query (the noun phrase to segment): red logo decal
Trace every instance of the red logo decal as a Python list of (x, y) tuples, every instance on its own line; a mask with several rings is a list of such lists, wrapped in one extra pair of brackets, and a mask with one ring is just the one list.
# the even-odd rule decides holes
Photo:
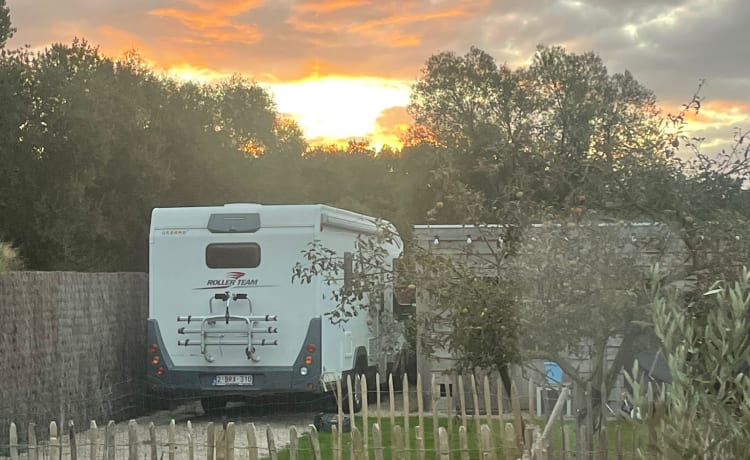
[(230, 272), (227, 274), (227, 278), (236, 280), (241, 278), (245, 276), (246, 273), (242, 272)]

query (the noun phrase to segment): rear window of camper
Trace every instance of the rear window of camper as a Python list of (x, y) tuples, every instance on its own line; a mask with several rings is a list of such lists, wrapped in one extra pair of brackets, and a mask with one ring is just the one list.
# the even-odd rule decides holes
[(260, 246), (255, 243), (217, 243), (215, 244), (209, 244), (206, 248), (206, 265), (210, 268), (254, 268), (260, 265), (261, 257), (261, 253)]

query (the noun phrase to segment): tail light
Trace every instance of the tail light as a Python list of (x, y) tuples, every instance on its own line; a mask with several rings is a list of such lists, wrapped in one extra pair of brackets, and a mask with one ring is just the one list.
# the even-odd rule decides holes
[(308, 344), (307, 347), (307, 352), (310, 353), (314, 353), (316, 350), (316, 346), (313, 344)]
[(160, 363), (160, 357), (158, 355), (154, 355), (156, 356), (153, 356), (151, 361), (153, 365), (159, 365)]
[(158, 351), (158, 346), (155, 344), (151, 344), (149, 347), (149, 352), (152, 353), (157, 353)]
[(304, 361), (306, 365), (308, 365), (312, 364), (313, 360), (314, 359), (310, 356), (306, 356)]
[(163, 376), (165, 372), (163, 368), (162, 367), (158, 367), (156, 370), (156, 374), (158, 377), (162, 377)]

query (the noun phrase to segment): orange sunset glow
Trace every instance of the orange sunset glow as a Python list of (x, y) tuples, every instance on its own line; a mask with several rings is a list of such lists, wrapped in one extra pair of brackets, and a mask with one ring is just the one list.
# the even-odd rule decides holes
[(81, 36), (110, 56), (118, 56), (127, 50), (136, 50), (152, 68), (177, 79), (210, 83), (239, 73), (258, 82), (272, 93), (279, 112), (294, 117), (311, 143), (342, 143), (351, 138), (365, 139), (377, 148), (387, 145), (398, 147), (411, 121), (406, 112), (410, 87), (429, 56), (448, 49), (462, 54), (474, 45), (491, 53), (498, 62), (514, 66), (526, 63), (539, 43), (559, 44), (574, 52), (596, 51), (614, 73), (629, 69), (641, 83), (655, 92), (665, 111), (672, 111), (689, 98), (699, 79), (706, 78), (704, 110), (691, 129), (709, 134), (713, 146), (727, 141), (734, 127), (750, 122), (750, 64), (737, 58), (743, 52), (737, 48), (750, 34), (743, 25), (750, 15), (742, 0), (711, 2), (707, 0), (663, 0), (629, 3), (558, 0), (554, 1), (476, 0), (420, 0), (398, 1), (352, 0), (116, 0), (75, 0), (53, 3), (46, 0), (7, 0), (17, 32), (10, 44), (40, 49), (54, 42), (67, 42)]

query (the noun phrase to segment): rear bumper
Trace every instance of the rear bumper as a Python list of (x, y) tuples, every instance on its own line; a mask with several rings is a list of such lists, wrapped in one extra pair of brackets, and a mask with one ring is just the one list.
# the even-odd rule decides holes
[[(200, 366), (182, 367), (175, 366), (166, 351), (157, 322), (152, 319), (148, 319), (148, 344), (157, 344), (161, 361), (162, 375), (157, 375), (157, 367), (149, 362), (153, 356), (150, 352), (146, 381), (152, 393), (168, 397), (246, 396), (265, 394), (313, 393), (323, 391), (320, 381), (321, 374), (320, 363), (320, 346), (321, 322), (320, 318), (313, 318), (310, 322), (305, 339), (300, 345), (301, 349), (292, 366), (236, 366), (228, 367)], [(252, 375), (252, 385), (215, 385), (216, 375)], [(305, 348), (308, 343), (318, 344), (314, 353), (308, 353)], [(314, 365), (304, 365), (304, 358), (312, 355)], [(307, 375), (301, 375), (300, 370), (303, 366), (307, 368)]]

